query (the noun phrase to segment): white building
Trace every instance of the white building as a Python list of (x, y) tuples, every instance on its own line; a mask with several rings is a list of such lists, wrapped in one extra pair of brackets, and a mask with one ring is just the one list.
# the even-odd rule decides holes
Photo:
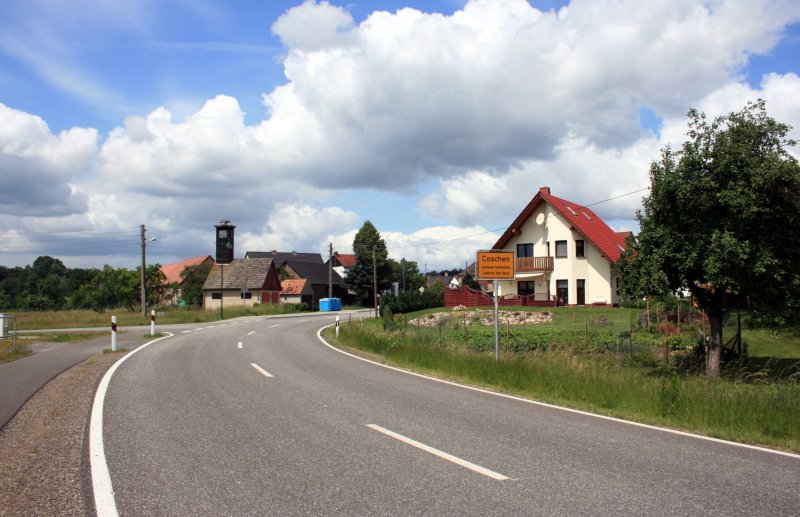
[(618, 303), (617, 291), (618, 275), (612, 272), (612, 267), (624, 249), (627, 232), (615, 232), (588, 208), (551, 195), (549, 187), (542, 187), (492, 248), (516, 252), (516, 276), (514, 281), (499, 281), (499, 295), (535, 295), (536, 301), (557, 300), (559, 305), (581, 306), (586, 305), (614, 305)]

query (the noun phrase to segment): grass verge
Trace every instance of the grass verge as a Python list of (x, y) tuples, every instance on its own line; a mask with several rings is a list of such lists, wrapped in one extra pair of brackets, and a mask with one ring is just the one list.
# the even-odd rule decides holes
[(606, 354), (577, 354), (561, 349), (503, 355), (497, 363), (492, 354), (442, 346), (438, 341), (384, 331), (378, 319), (341, 326), (339, 339), (335, 340), (333, 331), (326, 332), (325, 337), (332, 342), (382, 357), (387, 363), (444, 378), (600, 414), (693, 432), (728, 440), (800, 452), (800, 386), (796, 381), (763, 383), (724, 379), (708, 379), (701, 376), (681, 375), (671, 370), (640, 366)]

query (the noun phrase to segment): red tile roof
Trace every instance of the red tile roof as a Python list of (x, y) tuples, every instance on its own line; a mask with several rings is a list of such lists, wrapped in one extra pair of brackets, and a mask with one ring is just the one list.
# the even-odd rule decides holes
[(503, 249), (510, 240), (530, 218), (543, 201), (550, 205), (576, 230), (595, 246), (612, 263), (616, 262), (624, 249), (627, 232), (615, 232), (590, 209), (575, 203), (551, 195), (549, 188), (543, 186), (495, 244), (492, 249)]
[(281, 294), (286, 295), (299, 295), (303, 294), (304, 289), (306, 285), (307, 281), (306, 279), (287, 279), (281, 281)]
[(341, 254), (337, 252), (334, 255), (338, 263), (345, 268), (349, 268), (353, 267), (356, 263), (356, 258), (355, 254)]
[(198, 265), (208, 260), (214, 262), (210, 255), (206, 255), (185, 259), (178, 263), (165, 265), (161, 266), (161, 270), (165, 276), (165, 284), (177, 283), (181, 283), (182, 279), (180, 275), (186, 267)]

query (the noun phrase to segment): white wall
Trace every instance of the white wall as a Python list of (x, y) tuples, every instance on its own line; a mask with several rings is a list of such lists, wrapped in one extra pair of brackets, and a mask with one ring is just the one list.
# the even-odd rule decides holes
[[(577, 279), (585, 279), (585, 304), (600, 303), (612, 304), (619, 302), (616, 293), (616, 278), (611, 271), (611, 263), (592, 243), (576, 230), (572, 230), (570, 224), (549, 203), (543, 202), (531, 216), (518, 233), (511, 238), (505, 249), (516, 252), (517, 244), (533, 243), (534, 257), (548, 256), (548, 241), (550, 256), (554, 257), (554, 270), (543, 275), (529, 278), (519, 275), (515, 281), (500, 281), (499, 286), (499, 294), (517, 294), (517, 282), (523, 280), (534, 281), (535, 293), (544, 293), (557, 294), (557, 280), (568, 280), (568, 305), (577, 305)], [(567, 258), (556, 258), (556, 241), (567, 240)], [(576, 257), (576, 240), (584, 240), (584, 258)], [(545, 219), (542, 224), (535, 223), (540, 214), (545, 214)]]
[[(251, 299), (242, 300), (241, 295), (241, 290), (225, 290), (223, 294), (223, 299), (222, 301), (223, 309), (228, 307), (237, 308), (243, 307), (243, 300), (245, 309), (251, 307), (257, 303), (260, 303), (261, 297), (261, 290), (251, 290)], [(204, 292), (204, 303), (203, 307), (208, 310), (218, 310), (220, 306), (220, 299), (212, 299), (211, 291)]]

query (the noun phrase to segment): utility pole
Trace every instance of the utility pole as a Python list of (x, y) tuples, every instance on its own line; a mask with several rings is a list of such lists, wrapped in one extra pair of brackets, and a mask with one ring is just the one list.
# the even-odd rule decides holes
[(329, 256), (328, 279), (328, 299), (332, 298), (332, 268), (333, 250), (332, 243), (329, 243)]
[(146, 228), (144, 224), (140, 225), (141, 243), (141, 305), (142, 317), (146, 319), (146, 280), (145, 276), (146, 260)]
[(405, 275), (406, 271), (405, 262), (405, 258), (403, 257), (401, 261), (402, 273), (402, 289), (404, 293), (406, 289), (406, 280)]
[(373, 245), (373, 251), (372, 255), (373, 263), (373, 284), (374, 300), (374, 304), (376, 319), (378, 316), (377, 290), (377, 280), (376, 257), (376, 251), (377, 245)]

